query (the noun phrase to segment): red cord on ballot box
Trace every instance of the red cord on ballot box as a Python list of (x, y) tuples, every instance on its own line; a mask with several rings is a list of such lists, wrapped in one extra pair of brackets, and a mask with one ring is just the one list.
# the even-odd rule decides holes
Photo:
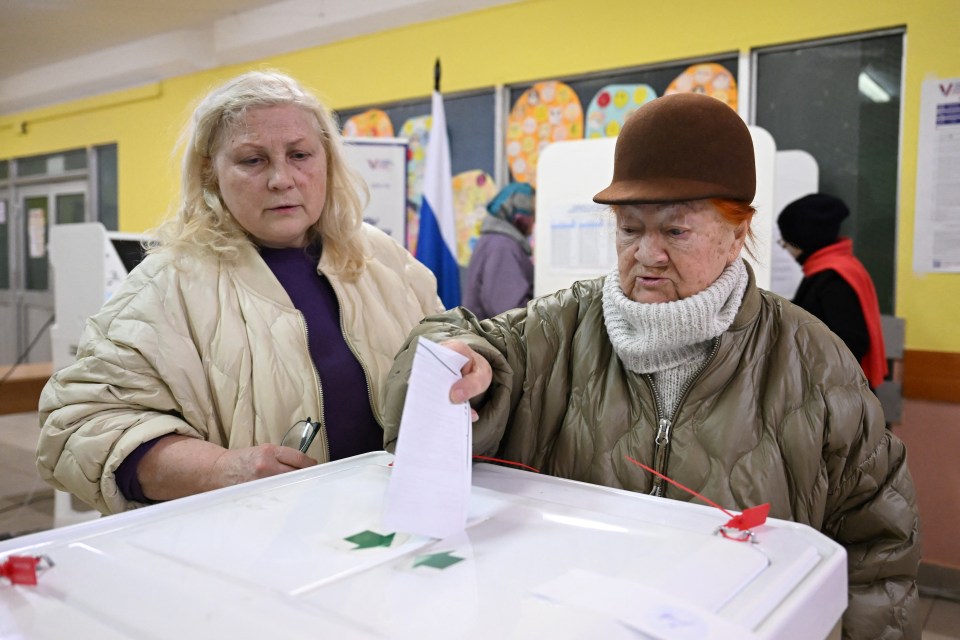
[(537, 473), (539, 473), (539, 470), (525, 464), (508, 460), (488, 456), (480, 455), (473, 455), (473, 459), (482, 461), (498, 463), (515, 466)]
[[(641, 463), (629, 456), (625, 456), (627, 460), (685, 491), (699, 498), (708, 504), (718, 509), (731, 518), (728, 522), (719, 528), (718, 532), (726, 538), (738, 541), (746, 541), (750, 539), (752, 534), (751, 529), (765, 523), (770, 507), (769, 502), (743, 510), (740, 514), (735, 514), (728, 511), (715, 502), (697, 492)], [(735, 530), (746, 533), (748, 535), (739, 535), (731, 534), (728, 530)]]
[[(726, 538), (737, 541), (750, 541), (753, 535), (751, 529), (765, 523), (770, 509), (769, 502), (745, 509), (739, 514), (735, 514), (725, 509), (715, 502), (678, 482), (673, 480), (638, 461), (629, 456), (625, 456), (629, 461), (698, 498), (718, 509), (731, 518), (728, 522), (718, 528), (717, 532)], [(539, 470), (521, 463), (502, 459), (479, 455), (473, 455), (474, 460), (486, 461), (516, 466), (539, 474)]]

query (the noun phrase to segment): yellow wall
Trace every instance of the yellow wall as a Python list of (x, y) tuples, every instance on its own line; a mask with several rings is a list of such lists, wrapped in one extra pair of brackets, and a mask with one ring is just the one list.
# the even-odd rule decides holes
[(955, 36), (960, 17), (959, 0), (806, 0), (688, 0), (657, 2), (634, 0), (531, 0), (271, 58), (257, 63), (179, 77), (136, 89), (0, 118), (0, 159), (109, 142), (118, 142), (120, 229), (137, 232), (151, 226), (169, 207), (176, 193), (177, 178), (170, 151), (192, 100), (219, 81), (251, 67), (269, 66), (285, 70), (316, 90), (335, 108), (426, 96), (432, 88), (433, 59), (442, 57), (444, 90), (450, 92), (714, 54), (905, 25), (907, 34), (899, 213), (899, 241), (897, 251), (897, 314), (906, 319), (908, 349), (960, 352), (960, 275), (915, 275), (912, 269), (916, 156), (920, 87), (925, 76), (960, 77), (960, 40)]

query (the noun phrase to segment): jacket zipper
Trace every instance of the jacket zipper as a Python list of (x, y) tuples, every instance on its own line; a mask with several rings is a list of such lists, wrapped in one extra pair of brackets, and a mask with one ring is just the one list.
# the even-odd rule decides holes
[[(643, 374), (650, 386), (654, 396), (658, 428), (655, 440), (654, 468), (658, 473), (666, 475), (666, 471), (670, 448), (670, 440), (673, 421), (663, 417), (662, 403), (661, 398), (652, 374)], [(678, 415), (687, 395), (695, 382), (717, 354), (720, 341), (718, 336), (713, 342), (713, 348), (707, 359), (684, 386), (681, 392), (679, 401), (673, 415)], [(662, 497), (665, 491), (665, 481), (659, 476), (654, 476), (652, 488), (649, 495)]]
[[(330, 461), (330, 453), (324, 414), (324, 402), (322, 386), (319, 374), (315, 365), (312, 365), (316, 387), (318, 391), (319, 401), (319, 408), (320, 414), (317, 419), (320, 425), (319, 435), (325, 456), (324, 462)], [(304, 335), (309, 358), (309, 330), (304, 317), (302, 313), (298, 311), (297, 313)]]
[[(658, 426), (655, 442), (654, 469), (659, 473), (665, 473), (666, 461), (672, 425), (672, 421), (663, 417), (662, 400), (652, 374), (647, 373), (644, 377), (650, 386), (654, 396), (656, 414)], [(649, 495), (661, 497), (663, 493), (663, 481), (661, 477), (654, 475), (652, 487)]]

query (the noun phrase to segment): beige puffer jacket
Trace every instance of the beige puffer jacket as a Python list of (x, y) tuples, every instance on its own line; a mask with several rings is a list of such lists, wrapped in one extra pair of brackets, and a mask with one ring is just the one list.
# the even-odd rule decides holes
[[(844, 637), (870, 639), (919, 638), (916, 578), (919, 560), (919, 520), (904, 445), (886, 429), (881, 407), (868, 388), (859, 365), (840, 340), (817, 319), (774, 294), (757, 289), (751, 271), (748, 289), (732, 326), (719, 338), (717, 350), (676, 410), (665, 474), (732, 511), (770, 502), (772, 517), (805, 523), (845, 546), (849, 564), (849, 606), (844, 616)], [(412, 333), (438, 342), (456, 336), (490, 361), (494, 375), (474, 428), (475, 452), (523, 463), (551, 475), (646, 493), (651, 491), (651, 474), (627, 461), (628, 455), (652, 467), (658, 418), (650, 379), (626, 370), (612, 348), (603, 322), (601, 278), (532, 301), (527, 307), (481, 322), (463, 309), (428, 318)], [(408, 341), (388, 380), (384, 424), (389, 449), (395, 444), (412, 354)], [(665, 497), (686, 501), (692, 496), (668, 484)]]
[[(304, 319), (251, 244), (234, 264), (221, 264), (214, 258), (194, 259), (187, 270), (177, 270), (166, 256), (149, 256), (130, 276), (100, 312), (88, 320), (76, 363), (54, 374), (42, 392), (39, 409), (42, 428), (36, 461), (41, 475), (54, 486), (74, 494), (105, 514), (140, 506), (125, 499), (118, 489), (113, 475), (119, 465), (139, 444), (172, 432), (204, 439), (225, 447), (240, 448), (268, 442), (279, 443), (290, 426), (308, 416), (322, 419), (322, 391), (308, 348)], [(386, 375), (407, 334), (425, 315), (442, 311), (433, 274), (386, 234), (364, 224), (367, 267), (357, 281), (350, 283), (328, 276), (339, 301), (344, 335), (365, 369), (375, 417), (382, 423), (378, 398)], [(318, 445), (307, 453), (324, 463), (327, 453)], [(321, 257), (319, 271), (329, 273), (327, 262)]]

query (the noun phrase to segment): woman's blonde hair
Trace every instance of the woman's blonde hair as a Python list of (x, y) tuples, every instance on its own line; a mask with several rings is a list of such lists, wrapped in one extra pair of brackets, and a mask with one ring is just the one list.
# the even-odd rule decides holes
[(183, 149), (181, 195), (178, 210), (150, 233), (156, 243), (150, 250), (154, 252), (169, 251), (177, 255), (208, 252), (228, 261), (237, 258), (239, 246), (252, 241), (224, 205), (212, 160), (228, 131), (242, 121), (248, 109), (287, 105), (294, 105), (315, 116), (317, 128), (326, 157), (327, 185), (324, 206), (318, 221), (307, 232), (308, 242), (320, 241), (336, 272), (347, 279), (354, 279), (364, 269), (365, 259), (361, 233), (363, 202), (367, 195), (365, 184), (346, 163), (335, 118), (321, 102), (289, 76), (273, 71), (251, 71), (235, 78), (215, 89), (199, 102), (177, 145)]

